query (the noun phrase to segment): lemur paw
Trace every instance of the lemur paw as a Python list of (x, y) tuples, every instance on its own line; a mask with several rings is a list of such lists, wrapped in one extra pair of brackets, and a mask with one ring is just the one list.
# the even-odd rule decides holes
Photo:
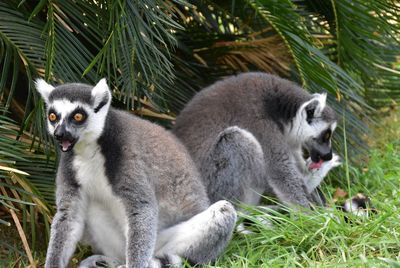
[(331, 160), (326, 162), (330, 167), (330, 169), (340, 166), (342, 163), (340, 157), (336, 154), (334, 152)]
[(83, 260), (78, 267), (79, 268), (107, 268), (120, 267), (119, 264), (119, 262), (115, 259), (102, 255), (93, 255)]

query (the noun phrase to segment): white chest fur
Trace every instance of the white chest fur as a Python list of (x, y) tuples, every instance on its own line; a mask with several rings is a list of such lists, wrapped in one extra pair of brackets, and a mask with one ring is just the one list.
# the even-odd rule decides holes
[(95, 250), (101, 253), (124, 260), (125, 244), (125, 235), (127, 231), (127, 219), (124, 207), (120, 199), (113, 193), (105, 172), (105, 160), (100, 148), (97, 144), (77, 144), (74, 149), (75, 155), (73, 162), (73, 166), (76, 173), (76, 178), (80, 185), (81, 196), (83, 198), (85, 226), (85, 240), (90, 243)]

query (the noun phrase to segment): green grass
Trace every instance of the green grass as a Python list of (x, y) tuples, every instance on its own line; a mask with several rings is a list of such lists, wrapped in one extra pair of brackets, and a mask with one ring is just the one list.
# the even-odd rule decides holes
[[(348, 167), (348, 174), (345, 165), (339, 168), (339, 171), (329, 176), (323, 185), (324, 192), (328, 194), (328, 201), (331, 200), (337, 186), (354, 194), (361, 192), (369, 196), (379, 212), (366, 218), (355, 217), (334, 209), (320, 209), (305, 212), (291, 211), (289, 215), (275, 212), (267, 215), (254, 208), (248, 208), (245, 217), (255, 222), (252, 228), (253, 234), (246, 235), (235, 233), (233, 239), (224, 253), (216, 263), (214, 267), (400, 267), (400, 157), (400, 123), (397, 116), (393, 115), (383, 124), (370, 139), (372, 149), (369, 156), (363, 156), (358, 167)], [(0, 259), (0, 267), (25, 267), (28, 263), (21, 249), (18, 253), (3, 255), (3, 263)], [(34, 252), (34, 258), (42, 265), (44, 261), (45, 251), (41, 250)], [(78, 250), (73, 261), (74, 265), (86, 254), (88, 250)], [(259, 217), (269, 220), (271, 224), (267, 225), (259, 222)], [(345, 221), (345, 215), (350, 218)]]
[[(257, 216), (272, 221), (272, 227), (261, 223), (255, 224), (254, 233), (249, 235), (236, 234), (227, 251), (218, 263), (218, 267), (356, 267), (377, 267), (391, 264), (400, 267), (400, 217), (398, 209), (400, 204), (398, 184), (400, 172), (400, 154), (394, 152), (392, 146), (388, 146), (386, 154), (387, 158), (381, 158), (379, 154), (374, 155), (370, 162), (377, 166), (361, 175), (360, 180), (364, 178), (371, 187), (367, 192), (380, 213), (371, 215), (367, 218), (351, 217), (346, 221), (343, 213), (336, 210), (331, 211), (324, 209), (306, 213), (292, 211), (289, 216), (277, 213), (268, 216), (256, 210), (250, 210), (249, 218), (255, 221)], [(386, 172), (377, 165), (391, 165), (390, 157), (396, 157), (397, 161), (392, 163), (398, 167)], [(364, 186), (358, 186), (361, 191), (366, 192)]]

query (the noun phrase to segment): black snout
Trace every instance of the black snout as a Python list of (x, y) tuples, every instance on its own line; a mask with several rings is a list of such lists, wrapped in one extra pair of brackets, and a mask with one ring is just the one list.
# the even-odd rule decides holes
[(331, 160), (333, 156), (332, 149), (329, 147), (322, 146), (318, 146), (318, 148), (313, 148), (311, 151), (311, 157), (312, 161), (316, 163), (320, 161), (321, 160), (325, 161), (329, 161)]
[(66, 128), (64, 124), (62, 124), (58, 126), (57, 127), (54, 132), (54, 137), (59, 141), (63, 140), (67, 134)]
[(64, 140), (72, 141), (75, 140), (71, 133), (66, 130), (66, 125), (64, 124), (58, 125), (54, 132), (54, 137), (60, 142)]
[(328, 153), (320, 155), (320, 158), (325, 161), (330, 161), (332, 158), (333, 156), (332, 151), (331, 149)]

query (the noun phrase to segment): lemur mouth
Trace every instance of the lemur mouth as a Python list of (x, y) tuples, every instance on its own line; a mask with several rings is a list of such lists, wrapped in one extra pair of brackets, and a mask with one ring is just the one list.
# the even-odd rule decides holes
[(302, 148), (302, 154), (303, 158), (306, 162), (308, 169), (311, 170), (322, 168), (321, 167), (324, 161), (322, 159), (318, 159), (318, 161), (314, 161), (316, 160), (311, 157), (311, 154), (307, 148), (303, 147)]
[(72, 149), (76, 142), (76, 140), (72, 140), (72, 141), (67, 139), (63, 139), (59, 141), (61, 151), (66, 152), (71, 150)]

